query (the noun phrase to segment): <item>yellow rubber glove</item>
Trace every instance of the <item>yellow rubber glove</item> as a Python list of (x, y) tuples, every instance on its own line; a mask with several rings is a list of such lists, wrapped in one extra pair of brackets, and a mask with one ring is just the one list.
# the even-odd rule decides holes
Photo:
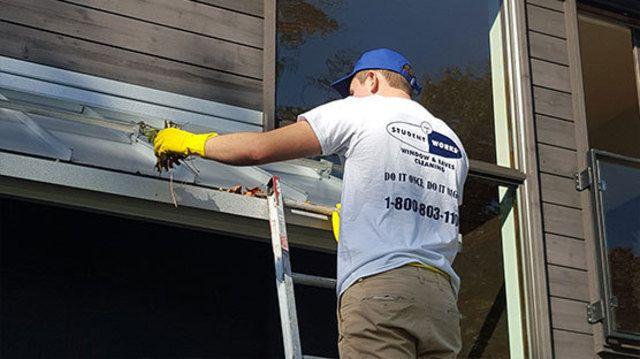
[(331, 217), (332, 221), (332, 225), (334, 237), (337, 243), (338, 242), (339, 242), (340, 219), (340, 214), (341, 204), (337, 202), (336, 206), (336, 210), (333, 212)]
[(154, 141), (154, 151), (157, 157), (167, 154), (177, 154), (187, 156), (196, 154), (202, 157), (205, 157), (205, 144), (208, 139), (219, 135), (215, 132), (200, 134), (195, 134), (176, 128), (167, 128), (158, 132)]

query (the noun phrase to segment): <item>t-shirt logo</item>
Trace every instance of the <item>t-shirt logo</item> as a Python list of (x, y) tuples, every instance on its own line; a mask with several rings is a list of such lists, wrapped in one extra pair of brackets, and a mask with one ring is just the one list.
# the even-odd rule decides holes
[(405, 144), (410, 146), (420, 151), (448, 158), (461, 158), (462, 154), (460, 149), (453, 140), (441, 133), (434, 130), (428, 122), (424, 121), (420, 125), (404, 122), (393, 122), (387, 125), (387, 131), (391, 136)]

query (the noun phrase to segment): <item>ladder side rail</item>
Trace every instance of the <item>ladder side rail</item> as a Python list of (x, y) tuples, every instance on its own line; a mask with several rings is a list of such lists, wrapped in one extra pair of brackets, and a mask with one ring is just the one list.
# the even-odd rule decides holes
[(285, 358), (290, 359), (302, 359), (302, 355), (295, 301), (292, 273), (290, 264), (288, 240), (286, 230), (286, 224), (284, 216), (284, 209), (279, 180), (278, 176), (273, 176), (267, 187), (268, 191), (267, 202), (268, 204), (272, 246), (274, 256), (274, 260), (277, 290), (282, 330)]

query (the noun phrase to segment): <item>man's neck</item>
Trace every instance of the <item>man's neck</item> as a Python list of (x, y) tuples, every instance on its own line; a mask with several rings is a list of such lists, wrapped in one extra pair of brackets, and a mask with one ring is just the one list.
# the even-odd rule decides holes
[(394, 88), (384, 88), (379, 90), (376, 94), (385, 97), (397, 97), (411, 100), (411, 96), (409, 95), (405, 92), (401, 90)]

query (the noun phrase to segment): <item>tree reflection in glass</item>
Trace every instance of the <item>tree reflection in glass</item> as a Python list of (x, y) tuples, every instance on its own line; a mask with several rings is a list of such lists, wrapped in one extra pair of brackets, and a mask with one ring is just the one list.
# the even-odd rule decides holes
[(640, 185), (640, 164), (633, 165), (629, 162), (606, 160), (599, 160), (599, 167), (601, 179), (605, 184), (601, 192), (603, 206), (604, 224), (612, 295), (616, 297), (617, 304), (614, 310), (614, 322), (617, 330), (630, 333), (640, 333)]
[(379, 47), (389, 47), (401, 52), (410, 59), (424, 88), (417, 100), (436, 116), (447, 122), (461, 138), (470, 158), (496, 163), (491, 56), (503, 56), (491, 52), (490, 33), (497, 20), (501, 0), (467, 1), (463, 0), (417, 1), (406, 2), (382, 0), (364, 1), (329, 0), (279, 0), (277, 12), (277, 78), (276, 115), (280, 126), (293, 122), (299, 113), (339, 97), (328, 85), (340, 76), (349, 72), (354, 62), (363, 51)]

